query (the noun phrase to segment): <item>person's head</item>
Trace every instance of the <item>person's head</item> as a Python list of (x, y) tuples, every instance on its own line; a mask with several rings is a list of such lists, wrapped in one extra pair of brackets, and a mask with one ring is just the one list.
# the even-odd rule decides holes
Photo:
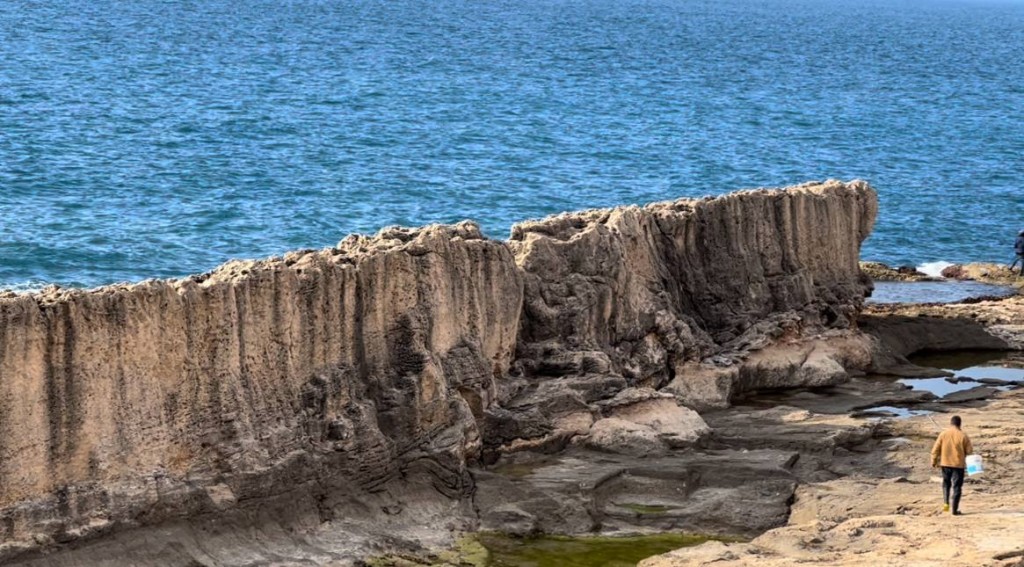
[(1024, 229), (1023, 229), (1018, 232), (1018, 236), (1024, 236)]
[(961, 417), (957, 415), (953, 415), (950, 421), (951, 425), (956, 426), (954, 427), (960, 428), (962, 423)]

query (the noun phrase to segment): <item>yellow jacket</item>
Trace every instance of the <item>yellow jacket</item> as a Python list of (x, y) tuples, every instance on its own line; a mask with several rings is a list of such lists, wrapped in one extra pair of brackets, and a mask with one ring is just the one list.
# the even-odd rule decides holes
[(966, 468), (966, 456), (972, 453), (973, 449), (970, 439), (958, 427), (950, 427), (939, 435), (931, 451), (932, 467), (939, 466), (957, 468)]

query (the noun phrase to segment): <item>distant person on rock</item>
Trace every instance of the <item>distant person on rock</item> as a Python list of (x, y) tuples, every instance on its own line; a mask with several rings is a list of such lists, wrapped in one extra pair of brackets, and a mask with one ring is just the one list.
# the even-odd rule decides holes
[(1015, 242), (1015, 250), (1016, 258), (1009, 268), (1013, 270), (1017, 263), (1021, 263), (1020, 275), (1024, 276), (1024, 230), (1019, 231), (1019, 232)]
[(974, 451), (970, 440), (966, 434), (961, 431), (961, 416), (953, 416), (950, 421), (951, 426), (939, 435), (931, 451), (932, 467), (942, 467), (942, 484), (944, 504), (943, 512), (950, 510), (950, 490), (952, 487), (952, 515), (960, 515), (959, 507), (966, 468), (966, 457)]

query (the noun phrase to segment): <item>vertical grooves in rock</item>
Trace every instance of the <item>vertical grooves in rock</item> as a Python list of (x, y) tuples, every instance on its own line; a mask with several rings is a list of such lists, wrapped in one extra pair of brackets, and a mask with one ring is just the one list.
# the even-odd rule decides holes
[[(574, 352), (603, 351), (611, 357), (615, 370), (635, 381), (665, 382), (668, 368), (714, 354), (717, 346), (732, 341), (756, 323), (779, 313), (794, 312), (804, 326), (845, 326), (862, 305), (864, 291), (858, 263), (860, 245), (874, 221), (877, 209), (875, 193), (865, 182), (825, 182), (776, 191), (754, 190), (717, 198), (567, 214), (515, 226), (511, 243), (527, 281), (527, 306), (535, 306), (524, 318), (519, 351), (530, 367), (543, 365), (543, 358)], [(694, 335), (693, 343), (679, 342), (668, 329), (685, 328)], [(656, 313), (663, 322), (655, 333), (642, 332)]]
[(130, 525), (210, 510), (224, 493), (241, 502), (278, 495), (315, 482), (357, 498), (357, 489), (386, 495), (398, 478), (411, 482), (420, 476), (446, 497), (459, 499), (472, 489), (465, 462), (478, 458), (488, 410), (499, 404), (513, 364), (532, 379), (539, 368), (628, 376), (630, 381), (657, 384), (676, 376), (680, 363), (699, 360), (760, 321), (782, 311), (798, 312), (806, 324), (841, 324), (842, 317), (858, 309), (863, 291), (856, 262), (860, 244), (871, 228), (877, 207), (874, 192), (863, 182), (831, 182), (776, 191), (749, 191), (725, 197), (567, 214), (515, 226), (510, 242), (487, 241), (474, 224), (383, 230), (374, 238), (349, 236), (335, 248), (260, 261), (228, 263), (211, 273), (178, 281), (149, 281), (88, 291), (51, 289), (32, 296), (0, 295), (0, 516), (14, 540), (31, 542), (35, 536), (101, 521)]

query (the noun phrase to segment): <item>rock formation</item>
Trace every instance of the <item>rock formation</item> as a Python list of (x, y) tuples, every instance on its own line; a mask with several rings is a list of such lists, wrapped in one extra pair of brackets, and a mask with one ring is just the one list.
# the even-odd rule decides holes
[[(829, 352), (800, 348), (784, 361), (764, 360), (744, 365), (748, 354), (786, 336), (795, 337), (815, 329), (848, 328), (871, 284), (858, 268), (860, 244), (869, 233), (877, 215), (876, 194), (865, 182), (830, 182), (774, 191), (747, 191), (715, 199), (694, 200), (567, 214), (514, 226), (510, 243), (525, 277), (525, 299), (517, 362), (533, 388), (552, 389), (549, 379), (570, 377), (571, 388), (553, 387), (559, 391), (587, 389), (587, 383), (605, 384), (611, 374), (629, 385), (660, 387), (672, 381), (671, 392), (693, 409), (725, 406), (732, 395), (746, 388), (824, 385), (845, 379), (845, 371)], [(772, 365), (775, 372), (761, 372)]]
[(921, 272), (914, 266), (907, 266), (891, 267), (881, 262), (863, 261), (860, 264), (860, 269), (874, 281), (902, 281), (906, 282), (923, 281), (938, 281), (942, 279), (925, 274)]
[[(638, 439), (656, 453), (698, 442), (708, 428), (692, 408), (719, 407), (744, 389), (832, 384), (846, 379), (844, 366), (864, 353), (795, 340), (809, 334), (827, 335), (850, 326), (871, 283), (858, 269), (859, 248), (878, 212), (874, 191), (864, 182), (825, 182), (772, 191), (759, 189), (720, 197), (561, 215), (515, 226), (509, 243), (486, 240), (473, 224), (385, 230), (374, 238), (349, 237), (334, 248), (257, 262), (233, 262), (201, 277), (79, 291), (55, 290), (0, 298), (0, 558), (139, 526), (260, 511), (260, 503), (293, 499), (312, 511), (300, 520), (314, 526), (349, 526), (359, 518), (382, 518), (378, 527), (436, 523), (435, 530), (457, 529), (450, 518), (477, 521), (469, 502), (475, 488), (466, 464), (524, 449), (555, 450), (570, 443), (611, 451), (634, 451)], [(793, 341), (781, 358), (758, 353), (768, 345)], [(672, 383), (672, 396), (652, 390)]]
[(1024, 286), (1024, 278), (1017, 269), (1011, 270), (1009, 266), (1003, 264), (985, 263), (971, 263), (967, 264), (954, 264), (942, 270), (942, 277), (951, 279), (980, 281), (986, 283), (1009, 285), (1019, 288)]
[(288, 491), (303, 484), (344, 479), (346, 489), (379, 492), (394, 480), (424, 474), (445, 497), (458, 501), (472, 488), (464, 465), (481, 447), (474, 414), (494, 396), (495, 380), (505, 374), (514, 350), (521, 303), (521, 277), (505, 244), (483, 239), (475, 225), (457, 226), (385, 231), (373, 240), (354, 236), (327, 251), (296, 253), (271, 261), (231, 263), (208, 275), (174, 282), (146, 282), (91, 291), (50, 291), (0, 300), (0, 502), (4, 541), (12, 554), (21, 542), (66, 541), (101, 530), (156, 522), (182, 514), (199, 514)]
[(848, 474), (825, 476), (798, 488), (788, 523), (760, 535), (748, 543), (707, 543), (642, 560), (639, 567), (787, 567), (793, 565), (931, 567), (954, 565), (982, 565), (996, 567), (1020, 567), (1024, 558), (1024, 546), (1019, 535), (1024, 528), (1024, 479), (1024, 441), (1020, 416), (1024, 408), (1024, 391), (1006, 392), (983, 407), (959, 407), (954, 411), (963, 417), (965, 428), (987, 463), (985, 473), (967, 478), (964, 490), (964, 516), (956, 517), (942, 512), (941, 476), (929, 465), (928, 454), (937, 432), (935, 422), (948, 423), (948, 415), (920, 416), (880, 423), (890, 431), (880, 446), (851, 453), (837, 451), (830, 469)]
[(520, 353), (542, 373), (567, 352), (601, 351), (608, 355), (614, 369), (633, 382), (658, 384), (667, 381), (678, 364), (700, 359), (737, 340), (758, 323), (787, 312), (798, 312), (804, 325), (846, 326), (861, 306), (868, 280), (862, 277), (858, 262), (861, 241), (869, 235), (877, 214), (876, 194), (865, 184), (833, 182), (778, 191), (746, 191), (719, 198), (567, 214), (514, 226), (511, 244), (526, 278), (526, 301), (520, 343)]

